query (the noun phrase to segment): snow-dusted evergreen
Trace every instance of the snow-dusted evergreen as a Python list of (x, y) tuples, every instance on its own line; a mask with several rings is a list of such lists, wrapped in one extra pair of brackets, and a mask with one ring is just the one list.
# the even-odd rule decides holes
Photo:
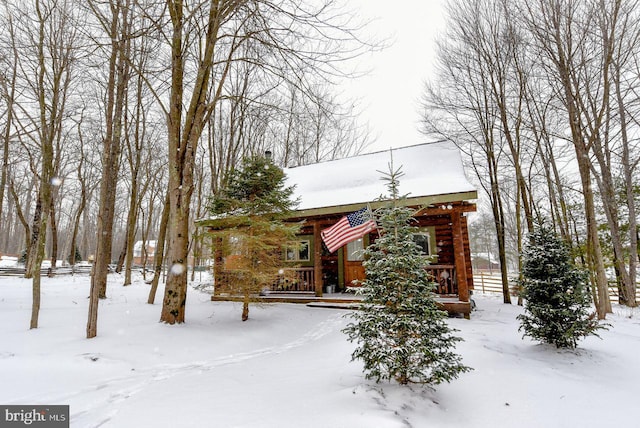
[(249, 316), (249, 306), (252, 296), (271, 286), (278, 278), (282, 270), (282, 250), (283, 244), (294, 241), (301, 225), (284, 222), (296, 203), (290, 198), (294, 188), (285, 186), (285, 174), (270, 158), (255, 156), (244, 159), (243, 168), (235, 171), (230, 177), (228, 185), (210, 202), (210, 213), (218, 218), (218, 225), (210, 234), (224, 257), (233, 255), (237, 257), (234, 263), (233, 272), (228, 281), (243, 297), (242, 321), (246, 321)]
[(588, 273), (574, 265), (566, 245), (548, 225), (542, 223), (529, 235), (529, 242), (523, 253), (523, 277), (520, 284), (525, 302), (525, 312), (517, 317), (520, 322), (520, 330), (524, 330), (524, 335), (548, 344), (553, 344), (560, 348), (576, 348), (578, 340), (589, 335), (597, 335), (595, 331), (605, 327), (597, 321), (591, 305), (592, 300), (588, 287)]
[(416, 228), (411, 226), (413, 210), (399, 205), (398, 180), (402, 174), (392, 169), (385, 177), (391, 198), (390, 204), (374, 212), (381, 236), (366, 249), (364, 263), (366, 278), (359, 290), (364, 296), (361, 309), (352, 314), (352, 321), (344, 330), (350, 341), (358, 343), (351, 360), (362, 359), (366, 377), (377, 381), (394, 379), (401, 384), (416, 383), (435, 385), (444, 381), (449, 382), (470, 368), (462, 364), (460, 356), (453, 352), (456, 344), (461, 339), (452, 335), (454, 331), (446, 322), (447, 314), (437, 307), (433, 290), (435, 286), (425, 268), (428, 263), (413, 239)]

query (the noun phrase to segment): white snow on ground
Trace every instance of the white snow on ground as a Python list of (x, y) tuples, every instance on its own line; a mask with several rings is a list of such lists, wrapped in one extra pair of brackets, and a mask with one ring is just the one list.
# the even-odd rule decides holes
[[(602, 340), (592, 337), (581, 342), (578, 351), (562, 351), (521, 338), (515, 318), (523, 308), (503, 304), (497, 295), (475, 295), (477, 309), (470, 320), (449, 319), (465, 340), (457, 347), (466, 364), (476, 369), (433, 391), (416, 386), (403, 387), (390, 383), (377, 384), (363, 378), (360, 362), (349, 362), (353, 346), (340, 331), (347, 324), (347, 311), (278, 303), (252, 308), (249, 322), (240, 322), (241, 307), (236, 303), (211, 302), (207, 293), (189, 289), (186, 324), (171, 326), (159, 323), (160, 304), (146, 305), (148, 286), (141, 280), (122, 288), (120, 276), (110, 276), (108, 298), (100, 303), (98, 338), (85, 339), (89, 284), (87, 276), (44, 278), (39, 329), (28, 330), (31, 307), (31, 281), (19, 278), (0, 278), (0, 404), (69, 404), (72, 427), (468, 427), (583, 427), (638, 426), (640, 417), (636, 409), (640, 395), (640, 312), (618, 307), (609, 319), (612, 329), (602, 332)], [(155, 301), (162, 302), (161, 289)]]

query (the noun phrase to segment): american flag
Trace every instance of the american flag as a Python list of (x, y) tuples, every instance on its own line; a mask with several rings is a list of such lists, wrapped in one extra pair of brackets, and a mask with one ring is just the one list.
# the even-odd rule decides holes
[(362, 208), (362, 209), (342, 217), (336, 224), (329, 228), (322, 231), (321, 234), (323, 240), (329, 251), (332, 253), (344, 245), (357, 239), (363, 236), (376, 228), (376, 224), (371, 218), (368, 208)]

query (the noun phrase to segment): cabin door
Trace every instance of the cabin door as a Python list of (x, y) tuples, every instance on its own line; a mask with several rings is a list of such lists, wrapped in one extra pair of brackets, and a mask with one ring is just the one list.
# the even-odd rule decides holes
[(347, 244), (344, 248), (344, 273), (345, 287), (355, 286), (351, 282), (357, 279), (361, 281), (365, 279), (365, 272), (362, 263), (364, 256), (364, 244), (363, 237)]

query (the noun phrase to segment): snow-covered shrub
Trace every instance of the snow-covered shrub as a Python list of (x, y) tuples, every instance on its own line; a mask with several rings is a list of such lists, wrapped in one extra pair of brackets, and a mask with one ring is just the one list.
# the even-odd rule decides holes
[(597, 335), (595, 331), (606, 326), (599, 324), (591, 308), (591, 297), (588, 286), (588, 273), (573, 264), (567, 247), (554, 231), (544, 224), (540, 224), (529, 236), (529, 242), (523, 253), (523, 266), (522, 279), (519, 283), (525, 302), (525, 313), (517, 317), (521, 324), (519, 330), (524, 330), (524, 335), (548, 344), (553, 344), (560, 348), (576, 348), (578, 340), (589, 335)]
[(375, 211), (380, 237), (366, 249), (364, 265), (366, 276), (359, 291), (364, 297), (361, 308), (351, 315), (353, 321), (343, 330), (351, 341), (359, 345), (352, 355), (352, 360), (362, 359), (366, 377), (377, 381), (394, 379), (401, 384), (418, 383), (433, 385), (450, 381), (471, 368), (462, 364), (461, 357), (453, 352), (456, 343), (462, 339), (452, 335), (453, 329), (446, 323), (447, 313), (437, 307), (433, 290), (435, 286), (425, 268), (428, 263), (413, 239), (416, 229), (410, 225), (413, 218), (411, 209), (399, 205), (397, 173), (392, 171), (388, 178), (392, 199), (388, 206)]

